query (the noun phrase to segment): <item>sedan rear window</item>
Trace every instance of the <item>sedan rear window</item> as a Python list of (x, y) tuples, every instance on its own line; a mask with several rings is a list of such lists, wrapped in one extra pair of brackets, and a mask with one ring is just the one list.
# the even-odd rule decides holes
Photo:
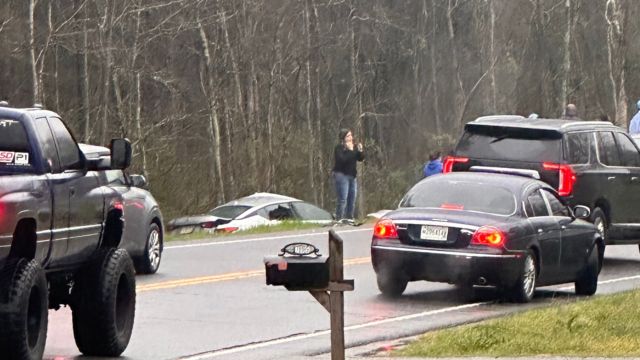
[(456, 155), (471, 158), (534, 162), (559, 162), (561, 154), (561, 135), (550, 131), (538, 131), (530, 129), (516, 129), (501, 127), (481, 127), (468, 127), (457, 146)]
[(490, 184), (463, 181), (445, 180), (438, 179), (434, 181), (427, 180), (419, 183), (412, 188), (405, 196), (400, 203), (400, 207), (414, 207), (437, 208), (472, 211), (502, 215), (511, 215), (515, 213), (516, 207), (516, 199), (512, 192), (505, 188)]
[(232, 205), (226, 206), (221, 206), (210, 211), (209, 214), (220, 218), (228, 219), (232, 219), (238, 216), (250, 208), (250, 206)]

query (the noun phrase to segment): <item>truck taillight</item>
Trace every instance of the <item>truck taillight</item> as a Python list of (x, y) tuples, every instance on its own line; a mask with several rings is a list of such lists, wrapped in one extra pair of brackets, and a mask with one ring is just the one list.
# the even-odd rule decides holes
[(566, 196), (571, 195), (575, 184), (577, 179), (576, 175), (574, 171), (570, 165), (564, 164), (559, 164), (548, 162), (543, 162), (543, 169), (548, 170), (556, 170), (559, 172), (558, 193), (561, 196)]
[(454, 164), (457, 163), (465, 163), (469, 161), (469, 158), (464, 157), (448, 156), (444, 158), (443, 165), (443, 173), (447, 173), (452, 172)]

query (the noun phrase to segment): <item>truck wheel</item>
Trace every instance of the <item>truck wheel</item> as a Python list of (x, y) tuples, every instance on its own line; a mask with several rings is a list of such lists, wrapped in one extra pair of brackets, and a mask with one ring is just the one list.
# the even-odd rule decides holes
[(135, 275), (133, 263), (125, 249), (102, 249), (87, 265), (78, 272), (76, 283), (73, 290), (72, 314), (74, 337), (79, 350), (85, 355), (102, 356), (118, 356), (127, 348), (132, 332), (134, 320), (136, 295), (135, 288)]
[(17, 359), (42, 359), (46, 340), (48, 320), (48, 293), (46, 275), (36, 260), (18, 259), (20, 260), (10, 260), (1, 268), (0, 290), (2, 294), (2, 306), (6, 306), (0, 313), (0, 352), (2, 358)]
[(162, 247), (162, 237), (159, 226), (155, 223), (151, 223), (149, 226), (144, 252), (143, 254), (136, 263), (136, 269), (138, 273), (149, 274), (157, 273), (161, 261)]
[(525, 303), (531, 301), (534, 295), (537, 275), (537, 267), (536, 258), (530, 250), (524, 259), (521, 271), (515, 285), (510, 289), (509, 294), (511, 298), (514, 302)]
[(388, 269), (382, 269), (376, 274), (377, 280), (377, 284), (380, 291), (384, 297), (391, 298), (395, 298), (401, 296), (407, 287), (408, 281), (406, 277), (399, 274), (395, 271)]
[(585, 267), (581, 272), (578, 279), (575, 282), (575, 293), (578, 295), (585, 295), (589, 296), (595, 294), (597, 289), (598, 281), (598, 276), (600, 268), (598, 250), (597, 246), (593, 246), (595, 247), (592, 249)]

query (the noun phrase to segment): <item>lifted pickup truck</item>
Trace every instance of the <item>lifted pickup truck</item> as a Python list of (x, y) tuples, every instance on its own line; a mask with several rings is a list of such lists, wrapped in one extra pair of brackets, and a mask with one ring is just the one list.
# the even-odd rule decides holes
[(135, 287), (134, 266), (127, 252), (118, 248), (123, 230), (122, 201), (118, 194), (102, 187), (97, 179), (101, 171), (127, 168), (131, 159), (131, 144), (125, 139), (111, 140), (111, 159), (86, 159), (71, 133), (56, 113), (38, 108), (20, 109), (0, 106), (0, 357), (11, 359), (39, 359), (43, 357), (47, 331), (48, 309), (57, 309), (62, 305), (70, 305), (72, 312), (74, 338), (79, 349), (84, 355), (107, 356), (119, 356), (128, 345), (132, 332), (135, 310)]

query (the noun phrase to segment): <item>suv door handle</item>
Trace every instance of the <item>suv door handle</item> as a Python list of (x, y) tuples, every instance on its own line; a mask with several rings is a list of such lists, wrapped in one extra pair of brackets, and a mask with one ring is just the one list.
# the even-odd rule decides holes
[(608, 179), (610, 181), (615, 180), (616, 177), (614, 176), (611, 176), (607, 177), (607, 181)]
[(537, 230), (538, 233), (542, 233), (545, 231), (541, 228), (540, 228), (538, 229)]
[(637, 181), (638, 179), (638, 177), (637, 176), (633, 176), (632, 178), (631, 176), (631, 181)]

